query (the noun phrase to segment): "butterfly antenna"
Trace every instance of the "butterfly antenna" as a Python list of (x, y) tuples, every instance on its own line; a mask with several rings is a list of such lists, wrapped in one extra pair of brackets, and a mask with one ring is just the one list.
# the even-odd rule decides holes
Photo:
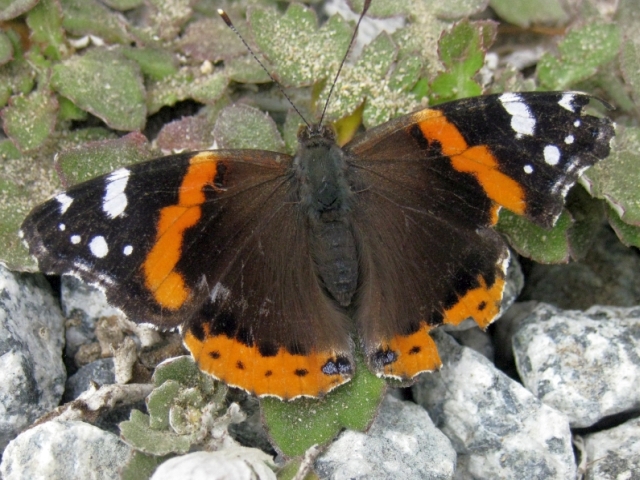
[(311, 126), (289, 97), (280, 83), (272, 75), (260, 60), (233, 24), (227, 13), (221, 9), (217, 9), (218, 13), (227, 25), (240, 39), (257, 63), (259, 64), (269, 77), (278, 87), (286, 99), (308, 127), (311, 128)]
[(372, 0), (365, 0), (362, 12), (358, 20), (349, 44), (335, 77), (330, 89), (319, 123), (322, 124), (325, 114), (329, 104), (330, 99), (342, 69), (347, 59), (358, 32), (360, 24), (369, 8)]

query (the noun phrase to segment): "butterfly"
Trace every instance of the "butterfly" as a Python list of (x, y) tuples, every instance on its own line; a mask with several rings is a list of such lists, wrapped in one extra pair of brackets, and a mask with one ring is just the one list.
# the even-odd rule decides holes
[(435, 370), (441, 363), (429, 331), (442, 324), (456, 325), (471, 316), (483, 329), (498, 317), (509, 257), (506, 243), (493, 228), (503, 207), (544, 227), (551, 227), (563, 209), (564, 196), (585, 169), (608, 156), (614, 131), (611, 121), (582, 113), (591, 96), (575, 92), (506, 93), (463, 99), (414, 112), (371, 129), (339, 148), (332, 127), (320, 124), (301, 128), (296, 155), (256, 150), (215, 150), (177, 154), (139, 163), (74, 186), (36, 207), (24, 221), (20, 232), (43, 272), (71, 273), (105, 290), (108, 301), (134, 320), (166, 329), (180, 327), (185, 343), (202, 369), (224, 382), (258, 395), (290, 399), (302, 396), (319, 397), (349, 380), (355, 372), (354, 349), (362, 349), (368, 368), (379, 376), (410, 382), (421, 372)]

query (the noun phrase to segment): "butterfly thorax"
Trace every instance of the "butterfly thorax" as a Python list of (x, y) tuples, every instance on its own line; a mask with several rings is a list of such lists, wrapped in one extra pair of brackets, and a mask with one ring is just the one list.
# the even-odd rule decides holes
[(294, 161), (298, 183), (298, 194), (300, 208), (309, 226), (309, 247), (316, 271), (324, 287), (338, 304), (345, 307), (350, 304), (357, 287), (358, 279), (358, 261), (357, 246), (349, 218), (350, 204), (353, 194), (346, 176), (347, 166), (344, 153), (336, 143), (334, 131), (330, 127), (314, 125), (300, 130), (298, 136), (299, 148)]

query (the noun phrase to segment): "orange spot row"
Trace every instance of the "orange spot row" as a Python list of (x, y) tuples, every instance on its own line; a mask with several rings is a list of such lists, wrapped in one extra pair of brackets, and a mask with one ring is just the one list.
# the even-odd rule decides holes
[(302, 396), (317, 397), (350, 380), (350, 376), (339, 374), (329, 375), (322, 372), (322, 367), (329, 361), (336, 358), (333, 352), (316, 352), (309, 355), (292, 355), (281, 347), (276, 355), (267, 357), (261, 355), (257, 347), (251, 347), (224, 335), (211, 336), (205, 324), (205, 340), (202, 342), (187, 330), (184, 336), (184, 343), (191, 352), (201, 369), (229, 385), (241, 388), (257, 396), (273, 396), (286, 400)]
[(382, 375), (397, 378), (403, 380), (408, 380), (423, 372), (437, 370), (441, 365), (441, 361), (438, 353), (436, 344), (429, 334), (430, 328), (425, 322), (419, 331), (407, 336), (395, 336), (385, 344), (381, 345), (383, 350), (392, 350), (397, 356), (395, 361), (384, 366)]
[(457, 325), (467, 318), (472, 317), (481, 328), (485, 329), (497, 316), (500, 312), (500, 306), (505, 282), (503, 278), (497, 278), (493, 285), (489, 288), (481, 275), (478, 275), (479, 287), (468, 291), (465, 295), (459, 298), (457, 303), (451, 308), (445, 311), (444, 323)]
[(457, 127), (448, 121), (441, 111), (434, 109), (428, 109), (416, 113), (414, 117), (424, 136), (430, 142), (437, 141), (441, 146), (442, 152), (451, 159), (452, 165), (457, 171), (473, 174), (484, 189), (490, 199), (517, 214), (524, 214), (526, 205), (523, 191), (516, 181), (500, 171), (498, 162), (486, 146), (482, 145), (469, 147)]
[(160, 305), (171, 310), (178, 310), (189, 297), (190, 291), (186, 285), (182, 276), (173, 270), (182, 255), (182, 244), (185, 231), (196, 224), (202, 215), (200, 206), (206, 199), (202, 188), (208, 184), (212, 185), (217, 171), (217, 163), (216, 156), (209, 152), (203, 152), (191, 158), (189, 167), (180, 187), (178, 204), (163, 208), (160, 213), (160, 218), (157, 225), (156, 242), (148, 254), (142, 267), (146, 285)]

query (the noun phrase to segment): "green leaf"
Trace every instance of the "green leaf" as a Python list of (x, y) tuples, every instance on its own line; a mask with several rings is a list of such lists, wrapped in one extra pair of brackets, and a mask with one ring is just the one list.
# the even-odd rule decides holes
[(51, 81), (52, 88), (75, 103), (80, 108), (100, 118), (113, 129), (129, 131), (142, 129), (146, 123), (145, 95), (141, 72), (138, 64), (126, 58), (120, 52), (95, 48), (90, 50), (82, 56), (75, 56), (54, 66)]
[[(367, 14), (368, 16), (372, 17), (381, 18), (402, 15), (411, 15), (414, 2), (410, 0), (377, 0), (372, 2)], [(354, 0), (349, 2), (351, 5), (352, 11), (361, 14), (363, 7), (363, 0)]]
[(225, 70), (230, 80), (240, 83), (245, 83), (256, 84), (267, 83), (271, 81), (271, 79), (261, 66), (257, 63), (253, 57), (249, 56), (244, 56), (227, 61)]
[(486, 9), (489, 0), (449, 0), (444, 2), (441, 0), (429, 0), (425, 3), (430, 3), (433, 7), (434, 12), (439, 18), (443, 18), (453, 20), (468, 17), (479, 13)]
[(501, 18), (508, 22), (524, 28), (529, 28), (532, 24), (559, 25), (566, 23), (569, 17), (560, 0), (539, 0), (535, 1), (527, 0), (490, 0), (490, 6)]
[(244, 148), (278, 151), (283, 151), (284, 143), (273, 120), (266, 114), (252, 107), (241, 104), (236, 104), (225, 108), (219, 116), (214, 129), (214, 138), (220, 148), (233, 148), (237, 149)]
[(183, 67), (177, 73), (169, 75), (158, 81), (153, 81), (148, 85), (146, 103), (149, 114), (155, 113), (165, 106), (170, 106), (187, 99), (193, 99), (206, 104), (214, 104), (225, 92), (228, 83), (228, 79), (225, 74), (219, 71), (203, 74), (198, 68), (188, 67)]
[(28, 62), (23, 58), (18, 58), (0, 67), (0, 106), (4, 106), (9, 100), (11, 94), (17, 93), (27, 94), (34, 88), (36, 72)]
[(633, 36), (626, 39), (622, 47), (620, 57), (620, 67), (626, 84), (631, 90), (636, 103), (640, 102), (640, 40), (637, 36)]
[(153, 156), (146, 139), (142, 134), (133, 133), (120, 138), (91, 142), (61, 153), (58, 157), (58, 165), (68, 185), (73, 185), (112, 171), (118, 168), (149, 159)]
[(136, 47), (126, 47), (121, 50), (124, 56), (138, 63), (141, 69), (142, 73), (154, 80), (160, 80), (170, 75), (175, 74), (178, 70), (177, 65), (177, 61), (173, 54), (169, 51), (152, 48)]
[(0, 261), (12, 269), (27, 271), (37, 271), (37, 265), (22, 242), (18, 235), (21, 223), (32, 205), (33, 201), (30, 189), (24, 185), (30, 180), (24, 172), (29, 170), (33, 173), (34, 169), (30, 166), (25, 166), (25, 162), (20, 152), (9, 139), (0, 140), (0, 193), (0, 246)]
[(558, 46), (558, 58), (547, 53), (542, 56), (537, 66), (537, 74), (542, 87), (553, 90), (563, 90), (568, 88), (573, 84), (586, 79), (594, 75), (598, 69), (615, 58), (618, 53), (620, 42), (620, 33), (618, 27), (612, 24), (596, 23), (590, 23), (582, 27), (571, 30)]
[(616, 233), (621, 242), (625, 245), (640, 248), (640, 227), (628, 224), (623, 221), (613, 208), (609, 207), (607, 209), (607, 218), (609, 223)]
[(625, 128), (618, 126), (617, 133), (611, 155), (605, 160), (590, 168), (583, 176), (581, 180), (582, 184), (586, 186), (589, 192), (595, 197), (604, 199), (615, 210), (625, 223), (640, 226), (640, 127), (629, 127)]
[(154, 430), (165, 430), (169, 428), (169, 418), (170, 408), (183, 387), (182, 383), (169, 379), (153, 390), (147, 399), (147, 409), (149, 413), (149, 427)]
[(485, 52), (493, 42), (498, 29), (495, 23), (486, 21), (478, 22), (471, 22), (465, 20), (454, 25), (452, 29), (444, 34), (440, 40), (439, 45), (440, 60), (444, 64), (446, 71), (437, 76), (431, 85), (432, 93), (431, 98), (433, 103), (439, 103), (456, 99), (480, 95), (482, 91), (481, 87), (473, 78), (483, 65)]
[(569, 240), (571, 253), (571, 257), (575, 260), (579, 260), (585, 257), (594, 241), (603, 223), (605, 211), (605, 206), (603, 201), (591, 197), (587, 191), (580, 186), (576, 186), (570, 190), (566, 200), (566, 208), (570, 212), (573, 222), (569, 230)]
[(76, 36), (92, 35), (103, 39), (109, 43), (115, 43), (126, 44), (132, 39), (127, 31), (127, 25), (124, 19), (110, 10), (97, 0), (60, 0), (63, 13), (63, 27), (70, 33)]
[(145, 454), (135, 450), (128, 462), (122, 467), (121, 476), (120, 475), (121, 480), (146, 480), (150, 478), (155, 470), (159, 465), (173, 456), (171, 455), (161, 457)]
[(10, 61), (13, 57), (13, 45), (10, 39), (4, 32), (0, 31), (0, 65), (3, 65)]
[(163, 456), (173, 453), (182, 454), (187, 453), (190, 449), (192, 442), (190, 437), (176, 434), (166, 430), (154, 430), (149, 427), (150, 417), (137, 410), (132, 410), (130, 414), (130, 419), (119, 424), (121, 435), (126, 442), (137, 450), (141, 452), (158, 456)]
[(64, 97), (59, 95), (58, 97), (59, 107), (58, 117), (60, 121), (79, 120), (85, 120), (88, 116), (87, 112), (81, 109), (68, 99)]
[(16, 145), (22, 152), (35, 150), (43, 145), (55, 127), (58, 105), (56, 99), (48, 91), (38, 90), (26, 96), (13, 96), (9, 105), (2, 112), (2, 118), (5, 133)]
[(64, 31), (62, 27), (62, 10), (59, 3), (54, 0), (40, 0), (37, 6), (32, 9), (28, 14), (26, 18), (27, 24), (31, 30), (31, 40), (39, 44), (44, 55), (50, 59), (59, 60), (67, 54)]
[(555, 226), (548, 230), (538, 226), (524, 218), (501, 208), (497, 230), (507, 237), (511, 246), (520, 254), (539, 263), (563, 263), (568, 261), (570, 256), (569, 237), (569, 230), (572, 225), (572, 218), (565, 210), (560, 216)]
[[(203, 18), (189, 24), (179, 40), (177, 46), (180, 52), (198, 62), (208, 60), (214, 64), (222, 60), (226, 61), (242, 56), (251, 59), (254, 64), (259, 66), (255, 60), (249, 55), (245, 46), (217, 14), (215, 18)], [(241, 18), (234, 18), (234, 27), (247, 39), (248, 28), (245, 20)]]
[(124, 11), (132, 9), (141, 6), (144, 2), (144, 0), (101, 0), (104, 4), (116, 10)]
[(145, 25), (140, 28), (132, 28), (139, 39), (143, 40), (144, 43), (153, 43), (159, 40), (174, 41), (179, 34), (182, 28), (193, 14), (191, 6), (194, 0), (146, 0)]
[(0, 0), (0, 21), (10, 20), (19, 16), (28, 11), (32, 8), (37, 4), (38, 0)]
[(198, 387), (207, 393), (214, 387), (215, 381), (209, 376), (201, 372), (191, 356), (186, 355), (167, 360), (158, 366), (154, 372), (152, 380), (155, 386), (158, 387), (170, 380), (174, 380), (187, 387)]
[(319, 28), (315, 12), (308, 8), (298, 4), (291, 4), (283, 15), (274, 10), (263, 8), (252, 8), (249, 13), (249, 20), (254, 38), (260, 50), (273, 63), (275, 73), (283, 86), (307, 86), (324, 79), (333, 78), (346, 51), (353, 29), (338, 15), (333, 16)]
[(273, 398), (264, 398), (260, 400), (262, 414), (271, 440), (284, 455), (291, 457), (302, 455), (307, 449), (316, 444), (322, 445), (330, 441), (344, 428), (361, 431), (365, 431), (374, 419), (386, 388), (386, 382), (369, 371), (360, 352), (356, 352), (356, 372), (351, 381), (330, 392), (322, 399), (298, 399), (287, 403)]
[[(422, 70), (422, 59), (418, 56), (404, 57), (398, 61), (398, 49), (390, 36), (383, 32), (371, 43), (365, 47), (355, 66), (345, 65), (327, 110), (326, 118), (333, 119), (344, 118), (352, 114), (364, 104), (362, 115), (363, 124), (368, 127), (376, 126), (397, 116), (417, 109), (421, 105), (411, 90), (418, 80)], [(327, 81), (319, 97), (322, 101), (319, 106), (323, 106), (331, 85)]]

